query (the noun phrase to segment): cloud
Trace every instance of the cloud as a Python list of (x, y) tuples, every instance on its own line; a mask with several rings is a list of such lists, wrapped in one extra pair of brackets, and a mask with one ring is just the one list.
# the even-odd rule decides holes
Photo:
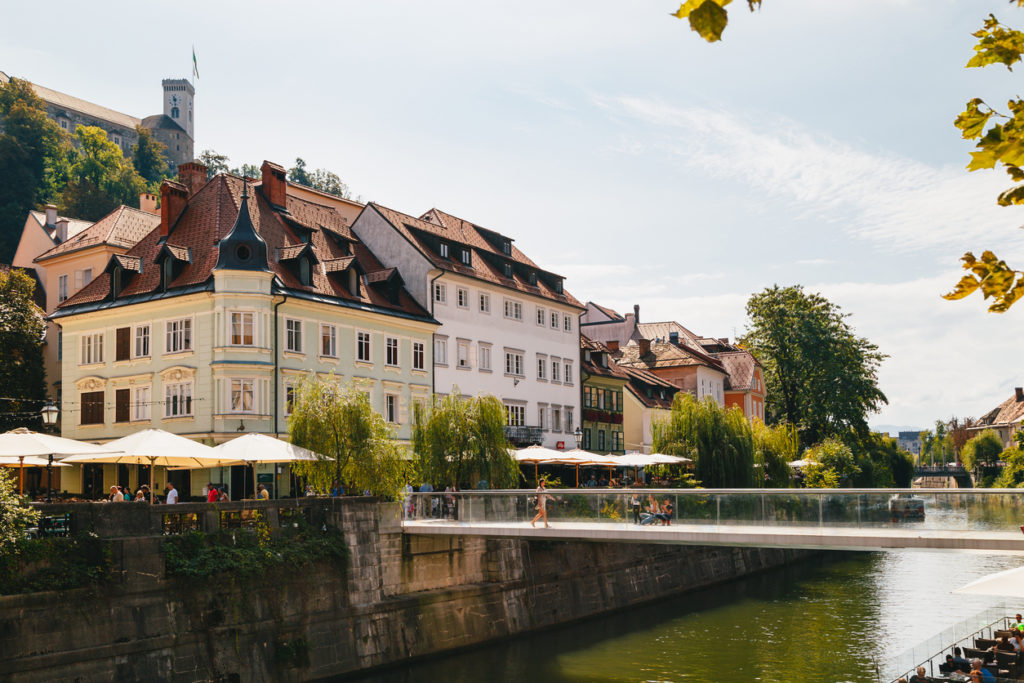
[(805, 259), (797, 260), (796, 263), (798, 265), (831, 265), (836, 263), (833, 259), (816, 258), (811, 259)]
[[(1002, 172), (967, 173), (961, 166), (936, 167), (891, 153), (864, 151), (822, 133), (807, 130), (802, 123), (779, 117), (759, 117), (755, 122), (731, 113), (698, 107), (679, 107), (658, 100), (638, 97), (597, 98), (593, 101), (615, 119), (627, 118), (649, 124), (647, 134), (654, 138), (645, 144), (635, 140), (627, 146), (633, 150), (667, 150), (687, 165), (713, 177), (743, 183), (767, 195), (791, 203), (807, 216), (839, 225), (850, 234), (897, 251), (907, 252), (929, 247), (962, 249), (966, 246), (991, 246), (997, 235), (1002, 252), (1024, 251), (1024, 234), (1016, 230), (1024, 220), (1022, 209), (997, 207), (995, 197), (1010, 181)], [(619, 141), (614, 147), (621, 150), (628, 147)]]

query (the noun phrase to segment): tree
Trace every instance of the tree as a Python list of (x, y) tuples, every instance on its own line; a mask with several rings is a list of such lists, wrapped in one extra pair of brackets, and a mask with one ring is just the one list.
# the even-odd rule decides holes
[(799, 447), (799, 439), (795, 428), (788, 424), (780, 424), (773, 427), (768, 426), (756, 418), (752, 424), (752, 432), (754, 444), (754, 461), (758, 466), (758, 478), (762, 486), (781, 488), (789, 487), (792, 482), (792, 471), (788, 463), (798, 459)]
[(46, 397), (45, 373), (42, 347), (45, 329), (42, 312), (35, 304), (33, 298), (35, 281), (19, 268), (0, 272), (0, 383), (6, 400), (0, 400), (0, 432), (20, 427), (40, 428), (40, 410)]
[(309, 376), (296, 387), (292, 411), (288, 421), (291, 442), (326, 457), (312, 462), (296, 462), (292, 469), (308, 481), (317, 491), (326, 492), (341, 483), (351, 491), (359, 493), (365, 490), (379, 496), (396, 497), (404, 484), (407, 464), (389, 426), (380, 414), (373, 410), (367, 394), (353, 386), (343, 386), (333, 377)]
[(967, 441), (971, 436), (970, 428), (977, 424), (977, 420), (971, 417), (966, 417), (958, 418), (953, 415), (948, 422), (948, 435), (954, 456), (958, 457)]
[(653, 425), (653, 447), (657, 452), (691, 458), (694, 462), (694, 475), (701, 485), (708, 488), (751, 487), (756, 483), (754, 472), (755, 447), (751, 425), (738, 408), (725, 409), (709, 396), (699, 400), (687, 392), (680, 392), (675, 398), (668, 418)]
[(415, 410), (412, 443), (418, 470), (424, 481), (456, 488), (470, 488), (481, 478), (497, 489), (516, 485), (519, 475), (518, 466), (510, 452), (504, 431), (505, 416), (503, 404), (493, 396), (462, 398), (454, 387), (452, 393), (445, 396), (434, 395), (428, 408)]
[(56, 123), (47, 117), (44, 104), (27, 81), (12, 78), (7, 84), (0, 84), (0, 181), (0, 261), (8, 262), (12, 259), (28, 211), (37, 205), (55, 198), (57, 189), (66, 181), (62, 174), (66, 167), (66, 158), (70, 148), (66, 136)]
[(124, 157), (119, 146), (112, 142), (102, 128), (90, 126), (78, 126), (75, 132), (78, 148), (70, 167), (68, 184), (64, 190), (62, 199), (65, 212), (82, 219), (97, 220), (122, 204), (134, 205), (138, 202), (139, 194), (147, 189), (145, 180), (137, 173), (130, 161)]
[(138, 141), (132, 148), (134, 166), (139, 175), (151, 184), (157, 184), (168, 176), (168, 166), (165, 160), (166, 147), (162, 143), (155, 139), (149, 130), (137, 125), (136, 130), (138, 137)]
[(290, 182), (296, 183), (308, 186), (312, 186), (312, 179), (310, 175), (306, 170), (306, 163), (301, 157), (295, 159), (295, 165), (288, 171), (287, 178)]
[(961, 460), (965, 468), (972, 470), (978, 467), (996, 462), (1003, 449), (1003, 444), (996, 432), (992, 430), (986, 430), (968, 440), (961, 452)]
[(320, 191), (347, 199), (350, 198), (350, 192), (348, 186), (335, 173), (321, 169), (316, 169), (311, 178), (311, 187)]
[(763, 364), (767, 398), (765, 413), (768, 424), (784, 422), (796, 426), (802, 445), (812, 444), (850, 429), (867, 434), (867, 415), (888, 401), (877, 385), (877, 368), (886, 356), (878, 352), (877, 346), (854, 334), (840, 308), (820, 295), (805, 293), (800, 285), (781, 288), (776, 285), (752, 296), (747, 302), (748, 328), (741, 341)]
[(805, 469), (805, 485), (809, 488), (836, 488), (847, 482), (860, 472), (860, 467), (856, 464), (852, 449), (838, 439), (830, 438), (810, 448), (805, 453), (805, 458), (812, 461), (812, 465)]
[(0, 556), (18, 552), (18, 543), (24, 540), (26, 530), (38, 521), (39, 511), (31, 508), (17, 496), (14, 476), (9, 468), (0, 468)]
[(993, 485), (996, 488), (1024, 488), (1024, 451), (1018, 446), (1004, 450), (1000, 456), (1000, 460), (1004, 462), (1005, 466), (996, 480)]
[(208, 180), (209, 179), (220, 173), (225, 173), (229, 172), (228, 157), (224, 155), (219, 154), (213, 150), (207, 149), (199, 155), (198, 159), (207, 169)]
[(909, 487), (914, 473), (914, 464), (913, 457), (910, 453), (899, 448), (898, 441), (886, 435), (876, 433), (860, 434), (849, 431), (842, 439), (854, 454), (855, 462), (860, 471), (852, 476), (852, 485), (861, 488), (876, 488)]

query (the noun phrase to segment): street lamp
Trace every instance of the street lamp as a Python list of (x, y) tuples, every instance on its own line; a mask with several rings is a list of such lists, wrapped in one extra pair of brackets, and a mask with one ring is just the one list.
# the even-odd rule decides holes
[(573, 433), (575, 437), (576, 441), (576, 447), (579, 448), (581, 447), (581, 442), (582, 432), (581, 427), (577, 426)]
[[(42, 408), (41, 413), (43, 424), (48, 427), (55, 425), (59, 414), (59, 410), (52, 400), (47, 400), (46, 405)], [(48, 490), (47, 503), (52, 502), (52, 476), (53, 454), (51, 453), (48, 458), (47, 468), (48, 482)]]

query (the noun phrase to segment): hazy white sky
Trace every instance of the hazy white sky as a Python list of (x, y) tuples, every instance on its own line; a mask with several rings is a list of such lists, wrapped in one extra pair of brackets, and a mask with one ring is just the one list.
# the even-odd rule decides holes
[(1012, 263), (1024, 262), (1021, 210), (998, 208), (994, 196), (1007, 184), (999, 174), (966, 174), (968, 143), (960, 141), (951, 120), (976, 94), (1000, 103), (1020, 90), (1017, 71), (964, 69), (976, 30), (989, 11), (1012, 25), (1024, 26), (1024, 14), (1002, 1), (904, 0), (769, 0), (753, 15), (737, 0), (723, 43), (708, 45), (670, 15), (679, 0), (520, 2), (181, 2), (174, 5), (104, 2), (87, 5), (22, 3), (6, 8), (0, 31), (0, 70), (139, 116), (161, 112), (160, 78), (188, 76), (194, 43), (200, 67), (196, 103), (197, 150), (213, 148), (239, 163), (270, 159), (289, 166), (297, 156), (338, 173), (358, 195), (415, 215), (435, 206), (510, 235), (538, 264), (566, 275), (572, 294), (623, 310), (640, 303), (642, 320), (676, 319), (701, 334), (731, 337), (744, 329), (746, 297), (770, 284), (801, 284), (840, 303), (857, 329), (889, 354), (879, 379), (891, 402), (872, 423), (923, 426), (942, 416), (981, 414), (1002, 401), (1024, 378), (1019, 359), (1024, 308), (1000, 317), (986, 314), (978, 298), (949, 304), (938, 297), (959, 278), (957, 259), (966, 249), (994, 248)]

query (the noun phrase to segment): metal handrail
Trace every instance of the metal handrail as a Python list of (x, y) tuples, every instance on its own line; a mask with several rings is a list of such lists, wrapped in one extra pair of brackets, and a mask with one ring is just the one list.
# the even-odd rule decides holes
[[(876, 488), (747, 488), (725, 489), (703, 488), (635, 488), (587, 487), (589, 488), (549, 488), (549, 492), (578, 494), (607, 495), (611, 493), (651, 493), (681, 495), (737, 494), (760, 495), (803, 495), (810, 496), (833, 495), (863, 495), (908, 494), (953, 496), (976, 495), (999, 495), (1016, 494), (1024, 500), (1024, 490), (1011, 488), (959, 489), (937, 488), (890, 488), (886, 489)], [(467, 489), (449, 492), (454, 495), (523, 495), (536, 492), (535, 488), (520, 488), (518, 489)], [(436, 495), (445, 493), (442, 489), (429, 492), (412, 491), (412, 495)]]

